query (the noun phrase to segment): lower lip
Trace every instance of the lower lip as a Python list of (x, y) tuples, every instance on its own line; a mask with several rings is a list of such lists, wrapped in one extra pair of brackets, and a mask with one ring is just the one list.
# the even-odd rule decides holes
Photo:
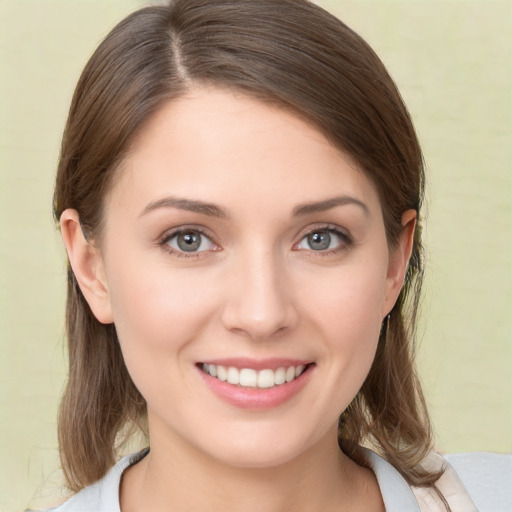
[(261, 410), (274, 408), (284, 404), (290, 400), (301, 391), (308, 381), (313, 371), (314, 365), (310, 365), (299, 377), (290, 382), (269, 388), (265, 388), (245, 387), (237, 385), (233, 385), (213, 377), (198, 368), (198, 370), (203, 380), (212, 392), (224, 401), (238, 408), (244, 409)]

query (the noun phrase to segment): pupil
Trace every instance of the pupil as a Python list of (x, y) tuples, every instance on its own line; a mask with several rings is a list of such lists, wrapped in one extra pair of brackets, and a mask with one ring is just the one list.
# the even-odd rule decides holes
[(309, 235), (308, 238), (308, 242), (310, 246), (313, 250), (324, 250), (328, 248), (330, 244), (331, 238), (329, 233), (323, 232), (317, 232)]
[(180, 249), (184, 251), (189, 252), (196, 251), (199, 247), (201, 243), (201, 237), (198, 233), (188, 232), (189, 233), (184, 233), (178, 236), (177, 242)]

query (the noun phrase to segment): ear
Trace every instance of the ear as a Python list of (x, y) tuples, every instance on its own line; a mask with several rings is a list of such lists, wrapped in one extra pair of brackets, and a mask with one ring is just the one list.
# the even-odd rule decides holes
[(85, 238), (80, 223), (78, 213), (72, 209), (65, 209), (60, 218), (60, 228), (70, 264), (81, 290), (93, 313), (99, 322), (106, 324), (113, 322), (113, 318), (104, 265), (99, 249)]
[(392, 309), (398, 297), (402, 287), (412, 251), (417, 217), (417, 212), (411, 209), (406, 211), (402, 216), (402, 229), (397, 244), (390, 252), (386, 285), (387, 287), (383, 315), (386, 316)]

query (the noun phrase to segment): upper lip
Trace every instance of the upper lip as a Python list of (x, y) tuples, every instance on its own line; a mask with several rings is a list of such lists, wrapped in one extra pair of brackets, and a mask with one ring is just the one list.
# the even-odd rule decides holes
[(216, 358), (212, 359), (202, 360), (199, 364), (205, 364), (218, 365), (226, 367), (233, 367), (239, 369), (248, 368), (256, 370), (270, 369), (274, 371), (281, 367), (288, 368), (293, 366), (297, 367), (298, 366), (312, 364), (311, 360), (288, 358), (268, 358), (264, 359), (242, 358)]

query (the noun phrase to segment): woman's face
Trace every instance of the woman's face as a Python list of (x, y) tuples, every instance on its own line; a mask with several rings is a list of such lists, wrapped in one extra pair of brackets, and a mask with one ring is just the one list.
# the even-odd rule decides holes
[(196, 88), (185, 97), (164, 106), (141, 133), (119, 172), (119, 177), (107, 199), (101, 251), (93, 270), (105, 293), (102, 301), (86, 293), (93, 310), (103, 322), (114, 321), (130, 376), (147, 401), (152, 447), (163, 441), (234, 466), (266, 467), (290, 461), (325, 441), (336, 443), (337, 418), (355, 396), (372, 365), (382, 320), (394, 304), (401, 285), (409, 251), (407, 239), (389, 253), (378, 195), (373, 185), (348, 157), (332, 146), (316, 129), (290, 114), (241, 95), (216, 89)]

